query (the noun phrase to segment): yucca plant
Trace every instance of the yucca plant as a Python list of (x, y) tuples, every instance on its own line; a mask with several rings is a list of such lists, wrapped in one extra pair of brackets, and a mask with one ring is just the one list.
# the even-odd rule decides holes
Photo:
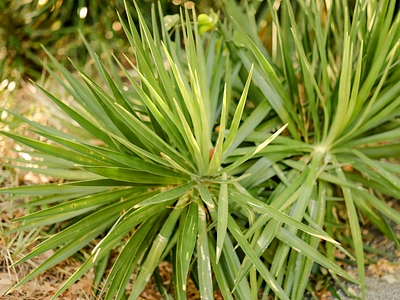
[[(53, 297), (54, 299), (92, 267), (96, 268), (96, 278), (101, 278), (113, 249), (119, 253), (96, 297), (107, 299), (126, 299), (125, 288), (132, 274), (137, 274), (128, 299), (137, 299), (161, 260), (170, 260), (173, 265), (173, 286), (176, 299), (184, 299), (188, 275), (192, 277), (203, 299), (213, 299), (213, 291), (218, 290), (225, 299), (256, 299), (260, 288), (270, 289), (279, 299), (289, 299), (288, 293), (260, 255), (267, 241), (276, 237), (280, 242), (277, 254), (281, 253), (283, 260), (274, 262), (282, 267), (287, 250), (292, 249), (349, 280), (358, 282), (312, 246), (321, 239), (351, 256), (321, 228), (321, 224), (310, 217), (310, 226), (303, 224), (297, 213), (290, 217), (285, 213), (297, 200), (299, 183), (306, 177), (305, 191), (313, 190), (311, 175), (301, 175), (295, 180), (298, 171), (287, 172), (281, 166), (273, 167), (287, 186), (286, 190), (280, 184), (268, 204), (258, 190), (264, 190), (263, 182), (267, 174), (249, 171), (249, 165), (265, 167), (265, 161), (276, 161), (282, 154), (265, 155), (266, 147), (273, 139), (286, 145), (273, 147), (270, 151), (275, 153), (280, 146), (284, 156), (291, 151), (299, 152), (312, 147), (299, 140), (294, 142), (286, 137), (277, 137), (287, 126), (274, 123), (275, 133), (265, 135), (264, 141), (246, 141), (255, 137), (251, 133), (270, 111), (268, 103), (254, 96), (246, 102), (249, 89), (257, 90), (251, 79), (259, 78), (260, 66), (255, 67), (256, 78), (251, 67), (244, 80), (240, 78), (242, 62), (232, 62), (226, 43), (216, 30), (200, 36), (198, 28), (203, 32), (213, 27), (202, 14), (199, 28), (195, 12), (182, 12), (172, 40), (162, 21), (158, 23), (153, 9), (153, 32), (149, 30), (143, 17), (138, 9), (140, 27), (136, 28), (127, 9), (128, 24), (120, 20), (128, 39), (135, 51), (135, 59), (126, 58), (123, 63), (114, 57), (105, 64), (85, 42), (102, 81), (96, 82), (76, 65), (80, 79), (70, 73), (48, 52), (55, 69), (47, 67), (48, 71), (75, 100), (67, 103), (38, 87), (91, 137), (82, 138), (80, 133), (67, 132), (37, 124), (20, 116), (44, 142), (2, 130), (4, 135), (32, 148), (31, 157), (39, 157), (35, 171), (71, 179), (67, 183), (36, 186), (25, 186), (0, 190), (5, 194), (38, 196), (27, 204), (45, 208), (15, 220), (21, 222), (18, 231), (61, 222), (62, 230), (41, 242), (27, 255), (14, 264), (20, 264), (50, 249), (58, 249), (51, 257), (17, 284), (16, 288), (95, 241), (91, 254)], [(164, 298), (171, 298), (170, 291), (160, 284), (160, 292)], [(264, 162), (251, 160), (263, 152)], [(162, 10), (158, 10), (159, 20), (163, 20)], [(303, 160), (292, 163), (302, 166)], [(295, 234), (300, 230), (303, 240)], [(313, 166), (320, 162), (314, 159)], [(321, 191), (320, 198), (326, 197)]]
[[(264, 195), (272, 186), (277, 185), (268, 198), (266, 203), (288, 214), (293, 218), (314, 228), (323, 228), (342, 243), (354, 250), (360, 281), (364, 282), (364, 243), (359, 224), (369, 221), (399, 246), (399, 241), (390, 224), (394, 222), (400, 225), (400, 213), (385, 202), (388, 197), (400, 198), (400, 167), (398, 161), (400, 154), (400, 85), (397, 79), (400, 73), (399, 43), (400, 33), (400, 18), (394, 1), (354, 1), (352, 8), (347, 1), (330, 2), (306, 1), (268, 1), (262, 4), (255, 0), (243, 8), (228, 0), (224, 2), (225, 15), (231, 17), (230, 30), (223, 25), (219, 27), (227, 40), (233, 62), (243, 62), (244, 67), (240, 72), (242, 80), (255, 63), (253, 79), (255, 83), (248, 96), (263, 99), (255, 110), (260, 110), (259, 122), (253, 124), (254, 130), (244, 141), (258, 143), (270, 135), (271, 130), (283, 122), (289, 124), (283, 136), (274, 140), (273, 144), (258, 153), (259, 158), (243, 172), (254, 175), (241, 181), (243, 188), (250, 189), (265, 185)], [(282, 227), (286, 239), (300, 239), (312, 248), (325, 253), (331, 260), (336, 259), (332, 245), (323, 243), (317, 238), (306, 235), (294, 228), (263, 216), (250, 227), (246, 234), (256, 254), (267, 258), (269, 270), (291, 299), (302, 299), (313, 271), (313, 260), (289, 247), (283, 239)], [(229, 153), (232, 160), (246, 151), (252, 151), (255, 146), (244, 149), (236, 149)], [(246, 258), (240, 278), (251, 270), (251, 262)], [(364, 284), (361, 296), (365, 296)]]

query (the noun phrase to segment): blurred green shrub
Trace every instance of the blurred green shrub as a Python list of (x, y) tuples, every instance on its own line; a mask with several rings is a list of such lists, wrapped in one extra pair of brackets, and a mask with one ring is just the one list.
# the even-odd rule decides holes
[[(0, 10), (5, 17), (0, 18), (0, 79), (21, 77), (39, 78), (42, 70), (40, 60), (46, 57), (41, 45), (46, 48), (62, 62), (69, 57), (76, 62), (83, 63), (87, 61), (87, 53), (81, 39), (79, 37), (79, 29), (87, 39), (93, 42), (92, 46), (96, 49), (105, 41), (108, 49), (124, 49), (128, 45), (120, 23), (118, 19), (117, 11), (124, 12), (123, 0), (106, 1), (102, 0), (80, 0), (76, 1), (64, 0), (1, 0), (0, 5)], [(160, 0), (164, 15), (179, 13), (179, 6), (185, 1), (174, 1)], [(138, 2), (147, 22), (151, 28), (151, 7), (154, 2), (142, 0)], [(137, 16), (131, 1), (127, 1), (134, 21), (137, 22)], [(202, 1), (201, 6), (211, 3)]]

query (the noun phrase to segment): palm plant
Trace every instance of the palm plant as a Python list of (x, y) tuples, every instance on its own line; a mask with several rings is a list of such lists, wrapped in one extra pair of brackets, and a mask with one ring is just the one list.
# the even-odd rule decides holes
[[(107, 299), (125, 299), (125, 288), (132, 274), (136, 271), (136, 277), (128, 299), (137, 299), (161, 260), (170, 259), (173, 265), (174, 294), (177, 299), (184, 299), (188, 275), (194, 279), (202, 298), (211, 300), (216, 286), (225, 299), (255, 299), (263, 283), (281, 299), (289, 299), (289, 294), (281, 283), (282, 276), (275, 278), (276, 265), (282, 266), (289, 250), (298, 251), (306, 262), (314, 261), (353, 282), (358, 282), (317, 250), (314, 244), (321, 239), (352, 256), (323, 230), (319, 219), (315, 221), (313, 213), (309, 217), (290, 209), (318, 192), (318, 200), (326, 197), (321, 188), (328, 189), (328, 184), (321, 183), (318, 189), (313, 187), (314, 170), (300, 173), (295, 167), (301, 169), (308, 161), (288, 159), (286, 164), (296, 166), (288, 173), (281, 165), (274, 164), (273, 169), (283, 180), (268, 202), (258, 193), (268, 175), (259, 175), (254, 168), (265, 167), (265, 162), (274, 162), (294, 152), (300, 154), (313, 148), (302, 141), (278, 136), (287, 126), (274, 122), (275, 133), (264, 135), (264, 141), (254, 141), (253, 129), (264, 120), (270, 110), (268, 102), (260, 101), (256, 93), (249, 102), (250, 109), (245, 107), (248, 91), (259, 91), (251, 80), (259, 78), (260, 67), (251, 67), (245, 79), (241, 79), (241, 62), (233, 62), (228, 45), (215, 30), (200, 36), (195, 12), (183, 11), (172, 40), (163, 23), (149, 31), (141, 12), (137, 10), (140, 26), (136, 28), (127, 8), (128, 24), (120, 20), (129, 41), (135, 52), (135, 61), (107, 58), (107, 65), (97, 56), (82, 36), (102, 81), (97, 83), (77, 65), (80, 79), (70, 73), (48, 52), (55, 69), (47, 66), (48, 71), (76, 101), (67, 103), (38, 87), (91, 137), (83, 139), (79, 133), (70, 133), (37, 124), (20, 116), (45, 142), (3, 130), (3, 134), (34, 149), (30, 156), (42, 158), (36, 171), (56, 176), (60, 173), (72, 181), (66, 183), (11, 188), (0, 190), (5, 194), (38, 196), (27, 204), (46, 208), (17, 219), (21, 224), (17, 231), (58, 223), (64, 224), (62, 230), (41, 242), (27, 255), (14, 264), (19, 264), (50, 249), (58, 249), (51, 257), (15, 286), (20, 286), (40, 273), (72, 255), (95, 240), (90, 256), (53, 297), (54, 299), (92, 267), (96, 268), (96, 278), (102, 277), (111, 251), (118, 250), (119, 254), (97, 296)], [(271, 270), (259, 255), (274, 238), (278, 239), (280, 260), (275, 261)], [(315, 168), (323, 154), (320, 150), (311, 163)], [(159, 292), (166, 298), (172, 297), (161, 283)], [(325, 167), (317, 174), (329, 179)], [(274, 140), (283, 145), (265, 147)], [(312, 213), (318, 204), (313, 201), (310, 208)], [(303, 216), (309, 221), (309, 225), (302, 223)], [(159, 18), (163, 20), (162, 10), (158, 9)], [(253, 159), (263, 154), (265, 160)], [(233, 101), (240, 89), (238, 101)], [(157, 22), (153, 11), (153, 25)], [(181, 37), (186, 48), (181, 48)], [(289, 132), (294, 131), (289, 123)]]
[[(225, 14), (231, 17), (231, 31), (222, 25), (218, 26), (226, 37), (233, 62), (242, 62), (244, 66), (240, 73), (242, 79), (255, 62), (253, 79), (256, 84), (249, 92), (249, 97), (263, 99), (255, 109), (260, 111), (259, 122), (253, 124), (254, 131), (246, 137), (245, 141), (259, 143), (282, 122), (289, 124), (284, 135), (274, 140), (273, 144), (258, 153), (259, 159), (250, 164), (245, 172), (255, 175), (240, 181), (246, 190), (265, 185), (264, 195), (271, 184), (276, 186), (265, 202), (313, 228), (325, 228), (328, 233), (354, 249), (360, 281), (365, 281), (363, 242), (359, 224), (367, 220), (400, 246), (399, 241), (389, 222), (400, 224), (400, 213), (385, 203), (387, 197), (400, 198), (400, 168), (398, 162), (400, 151), (399, 145), (400, 86), (397, 79), (400, 73), (399, 43), (400, 31), (400, 20), (394, 1), (354, 1), (353, 8), (346, 2), (285, 1), (252, 2), (243, 10), (232, 1), (226, 0), (224, 4)], [(258, 256), (268, 257), (270, 271), (291, 299), (302, 299), (313, 267), (313, 260), (289, 247), (284, 240), (300, 238), (312, 248), (325, 252), (330, 259), (335, 260), (334, 248), (329, 244), (322, 248), (321, 241), (266, 217), (261, 217), (249, 228), (246, 235)], [(255, 147), (236, 149), (229, 153), (231, 158)], [(246, 259), (241, 275), (245, 275), (251, 268), (250, 260)], [(341, 218), (338, 211), (345, 211), (346, 219)], [(362, 285), (362, 295), (365, 296), (365, 289)]]

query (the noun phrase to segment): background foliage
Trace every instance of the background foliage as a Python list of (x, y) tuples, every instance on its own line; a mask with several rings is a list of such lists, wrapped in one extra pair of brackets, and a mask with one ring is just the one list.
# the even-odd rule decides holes
[[(99, 51), (122, 49), (126, 51), (129, 46), (117, 15), (117, 11), (124, 12), (124, 0), (106, 1), (102, 0), (98, 1), (86, 0), (73, 1), (65, 0), (5, 0), (0, 2), (0, 10), (5, 17), (0, 19), (0, 69), (1, 79), (12, 79), (20, 76), (35, 79), (39, 79), (43, 69), (40, 61), (47, 58), (42, 48), (42, 44), (60, 61), (65, 63), (69, 57), (76, 62), (86, 63), (89, 58), (85, 47), (79, 36), (78, 30), (90, 41), (95, 49)], [(181, 1), (170, 2), (172, 1), (161, 0), (160, 2), (164, 15), (172, 15), (178, 13)], [(147, 24), (151, 27), (151, 13), (152, 1), (139, 0), (138, 4), (144, 15)], [(211, 1), (194, 1), (200, 9), (208, 11)], [(128, 8), (132, 15), (133, 20), (137, 23), (137, 15), (133, 5), (128, 1)]]

